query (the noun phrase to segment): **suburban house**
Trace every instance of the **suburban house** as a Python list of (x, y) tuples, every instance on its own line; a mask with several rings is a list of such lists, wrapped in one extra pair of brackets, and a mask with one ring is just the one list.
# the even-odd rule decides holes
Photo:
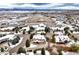
[(55, 39), (56, 43), (60, 43), (58, 44), (63, 43), (64, 44), (70, 41), (70, 38), (62, 33), (63, 32), (57, 32), (53, 33), (55, 34)]
[(28, 26), (24, 27), (19, 31), (23, 32), (24, 29), (26, 33), (27, 32), (30, 30), (30, 27)]
[(46, 41), (46, 39), (44, 35), (37, 34), (33, 36), (32, 41), (34, 43), (45, 43)]
[(11, 31), (16, 27), (4, 27), (6, 28), (1, 28), (0, 30), (3, 31)]
[(16, 38), (16, 35), (5, 35), (7, 36), (0, 37), (0, 43), (8, 40), (13, 40), (15, 36)]

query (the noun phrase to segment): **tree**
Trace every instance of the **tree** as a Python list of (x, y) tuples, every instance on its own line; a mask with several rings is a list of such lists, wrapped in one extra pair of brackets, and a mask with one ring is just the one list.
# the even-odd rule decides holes
[(20, 40), (20, 37), (18, 36), (15, 37), (19, 40)]
[(26, 30), (26, 29), (24, 29), (23, 32), (24, 35)]
[(4, 52), (4, 48), (1, 47), (1, 52)]
[(26, 43), (26, 47), (30, 47), (30, 42), (27, 38)]
[(34, 50), (33, 53), (35, 54), (37, 50)]
[(65, 27), (64, 30), (64, 31), (68, 31), (69, 29), (69, 27)]
[(34, 28), (32, 27), (30, 27), (30, 32), (34, 31)]
[(60, 49), (56, 50), (58, 51), (59, 55), (62, 55), (62, 50)]
[(29, 31), (28, 32), (29, 35), (33, 30), (34, 32), (34, 28), (32, 27), (31, 26)]
[(45, 55), (45, 49), (43, 47), (41, 50), (41, 54), (44, 55)]
[(50, 28), (49, 27), (45, 27), (45, 32), (50, 32)]
[(74, 38), (74, 40), (76, 43), (78, 39), (76, 38)]
[(70, 48), (72, 52), (77, 52), (79, 50), (79, 46), (78, 48), (75, 44), (72, 44)]
[(33, 37), (34, 33), (30, 35), (30, 39), (34, 38)]
[(12, 44), (14, 45), (19, 42), (20, 38), (18, 35), (17, 37), (12, 40)]
[(51, 42), (54, 43), (55, 43), (55, 34), (53, 34), (52, 37)]
[(69, 31), (68, 33), (69, 27), (65, 27), (64, 29), (65, 33), (65, 35), (70, 35)]
[(15, 29), (14, 29), (17, 34), (19, 30), (19, 27), (15, 27)]
[(32, 32), (29, 30), (28, 33), (29, 34)]
[(17, 52), (17, 54), (24, 53), (26, 53), (25, 49), (21, 47), (20, 47)]
[(72, 33), (73, 33), (72, 29), (71, 32)]

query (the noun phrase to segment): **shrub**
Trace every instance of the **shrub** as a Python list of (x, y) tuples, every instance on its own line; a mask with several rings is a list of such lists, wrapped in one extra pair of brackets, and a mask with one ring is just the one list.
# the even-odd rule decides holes
[(55, 43), (55, 35), (53, 33), (51, 41), (53, 43)]
[(70, 48), (71, 51), (73, 52), (77, 52), (79, 49), (79, 47), (75, 46), (75, 44), (72, 44)]
[(45, 49), (43, 47), (41, 50), (41, 55), (45, 55)]
[(34, 38), (33, 37), (34, 33), (30, 35), (30, 39)]
[(69, 27), (65, 27), (64, 30), (64, 31), (68, 31), (69, 29)]
[(30, 42), (27, 38), (26, 43), (26, 47), (30, 47)]
[(57, 52), (58, 50), (59, 55), (62, 55), (62, 49), (58, 49)]
[(45, 27), (45, 32), (50, 32), (50, 28), (49, 27)]
[(17, 54), (24, 53), (26, 53), (25, 49), (21, 47), (20, 47), (17, 52)]
[(26, 29), (24, 29), (23, 32), (24, 35), (26, 30)]
[(4, 48), (1, 47), (1, 52), (4, 52)]
[(35, 55), (36, 51), (36, 50), (34, 50), (33, 52)]
[(15, 27), (14, 31), (17, 33), (18, 33), (19, 29), (19, 27)]

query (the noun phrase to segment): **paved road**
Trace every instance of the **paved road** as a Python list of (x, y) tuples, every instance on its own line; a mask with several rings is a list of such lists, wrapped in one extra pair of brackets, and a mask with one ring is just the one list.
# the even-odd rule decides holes
[(29, 36), (29, 34), (24, 34), (26, 35), (19, 35), (23, 37), (23, 39), (21, 43), (15, 47), (9, 50), (10, 54), (13, 53), (17, 52), (19, 48), (24, 46), (27, 39), (29, 39), (30, 34)]

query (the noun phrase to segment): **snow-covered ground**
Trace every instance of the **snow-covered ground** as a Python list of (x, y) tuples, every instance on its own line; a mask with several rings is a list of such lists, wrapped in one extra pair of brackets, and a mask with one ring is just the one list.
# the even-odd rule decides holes
[(79, 55), (79, 53), (77, 52), (67, 52), (69, 51), (66, 52), (62, 51), (63, 55)]
[[(41, 55), (41, 50), (40, 50), (38, 51), (37, 51), (35, 55)], [(50, 55), (50, 54), (46, 49), (45, 51), (45, 55)]]

